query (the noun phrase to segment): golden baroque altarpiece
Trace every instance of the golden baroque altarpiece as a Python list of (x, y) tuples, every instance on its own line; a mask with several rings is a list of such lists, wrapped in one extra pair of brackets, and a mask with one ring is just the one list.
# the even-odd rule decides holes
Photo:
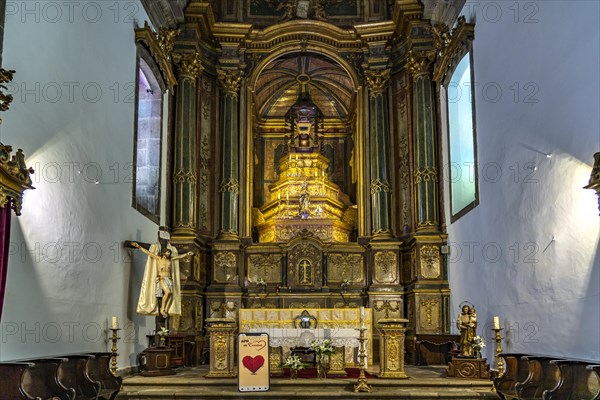
[[(270, 4), (269, 0), (229, 0), (220, 2), (191, 1), (185, 9), (185, 21), (173, 29), (162, 29), (156, 34), (147, 26), (136, 30), (137, 43), (151, 52), (173, 93), (171, 139), (170, 225), (173, 244), (196, 254), (192, 262), (182, 262), (182, 316), (174, 320), (173, 330), (202, 337), (206, 318), (238, 318), (240, 309), (324, 309), (369, 307), (373, 312), (372, 328), (384, 319), (386, 333), (380, 339), (397, 355), (396, 325), (392, 321), (406, 318), (408, 352), (419, 334), (449, 333), (449, 291), (444, 250), (447, 240), (443, 222), (439, 152), (440, 141), (436, 94), (465, 38), (472, 39), (473, 28), (462, 19), (453, 31), (425, 20), (420, 1), (370, 2), (370, 7), (346, 5), (338, 16), (329, 1), (288, 1)], [(375, 359), (379, 353), (379, 330), (372, 329)], [(391, 376), (402, 374), (393, 358), (389, 367)]]

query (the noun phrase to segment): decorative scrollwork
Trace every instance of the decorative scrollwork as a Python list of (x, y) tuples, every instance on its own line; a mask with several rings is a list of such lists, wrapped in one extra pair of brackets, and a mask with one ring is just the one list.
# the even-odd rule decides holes
[(430, 167), (426, 167), (424, 168), (416, 169), (414, 173), (414, 184), (418, 184), (422, 182), (426, 182), (431, 181), (437, 182), (438, 178), (438, 173), (436, 168)]
[(372, 195), (382, 192), (390, 192), (391, 188), (390, 183), (386, 180), (382, 180), (379, 178), (376, 179), (371, 181), (370, 190)]
[(174, 46), (175, 38), (181, 33), (181, 29), (172, 29), (164, 27), (161, 27), (157, 35), (158, 42), (160, 47), (166, 56), (169, 58)]
[(13, 70), (7, 70), (0, 67), (0, 111), (5, 111), (9, 109), (10, 104), (13, 100), (13, 96), (9, 94), (5, 94), (4, 91), (8, 88), (4, 84), (12, 81), (15, 71)]
[(228, 178), (221, 183), (220, 187), (220, 191), (221, 193), (228, 192), (236, 194), (240, 193), (239, 192), (239, 182), (237, 179), (233, 178)]

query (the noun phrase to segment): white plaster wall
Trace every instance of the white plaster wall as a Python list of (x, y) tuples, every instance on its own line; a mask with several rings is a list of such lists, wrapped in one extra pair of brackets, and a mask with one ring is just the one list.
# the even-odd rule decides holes
[(29, 165), (35, 169), (34, 182), (35, 190), (26, 191), (22, 217), (13, 217), (7, 290), (1, 324), (0, 360), (74, 352), (110, 350), (106, 329), (112, 315), (117, 316), (122, 326), (118, 365), (124, 367), (136, 364), (134, 356), (147, 346), (145, 335), (153, 329), (153, 319), (136, 315), (135, 310), (143, 268), (144, 257), (129, 254), (122, 247), (123, 240), (134, 239), (149, 242), (156, 240), (157, 226), (131, 207), (133, 146), (136, 51), (133, 28), (148, 19), (139, 1), (93, 1), (71, 2), (20, 1), (7, 4), (3, 67), (16, 70), (14, 84), (8, 87), (15, 97), (10, 110), (2, 114), (0, 141), (23, 149)]
[[(504, 350), (600, 360), (600, 262), (598, 205), (593, 191), (581, 189), (589, 179), (594, 153), (600, 151), (599, 94), (600, 3), (593, 1), (479, 2), (467, 2), (462, 14), (476, 18), (474, 54), (476, 117), (480, 181), (480, 205), (456, 222), (450, 224), (447, 181), (444, 187), (450, 249), (448, 270), (452, 296), (452, 313), (458, 315), (460, 302), (468, 300), (477, 306), (479, 334), (489, 339), (494, 315), (500, 316), (505, 335)], [(488, 340), (484, 355), (492, 357), (493, 343)], [(444, 158), (448, 154), (444, 129)], [(515, 82), (520, 88), (517, 96)]]

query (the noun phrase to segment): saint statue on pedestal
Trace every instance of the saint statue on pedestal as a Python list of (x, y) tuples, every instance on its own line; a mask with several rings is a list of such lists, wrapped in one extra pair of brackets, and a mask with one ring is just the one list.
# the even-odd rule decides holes
[(462, 313), (457, 318), (457, 327), (460, 332), (460, 348), (461, 352), (460, 356), (465, 357), (472, 357), (476, 355), (473, 348), (473, 340), (476, 335), (477, 322), (476, 317), (476, 311), (474, 306), (472, 307), (466, 304), (462, 305)]

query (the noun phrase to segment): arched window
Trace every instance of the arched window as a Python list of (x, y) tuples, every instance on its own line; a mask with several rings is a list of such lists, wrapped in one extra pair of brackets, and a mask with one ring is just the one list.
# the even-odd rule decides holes
[(446, 96), (448, 132), (450, 197), (451, 221), (454, 221), (479, 204), (478, 184), (478, 174), (476, 148), (475, 115), (474, 93), (473, 89), (472, 52), (468, 51), (460, 60), (456, 66), (446, 87)]
[(140, 49), (137, 75), (136, 116), (134, 150), (134, 170), (133, 207), (155, 222), (160, 224), (160, 214), (161, 158), (162, 148), (161, 143), (162, 135), (163, 85), (159, 84), (161, 78), (153, 61), (146, 52)]

